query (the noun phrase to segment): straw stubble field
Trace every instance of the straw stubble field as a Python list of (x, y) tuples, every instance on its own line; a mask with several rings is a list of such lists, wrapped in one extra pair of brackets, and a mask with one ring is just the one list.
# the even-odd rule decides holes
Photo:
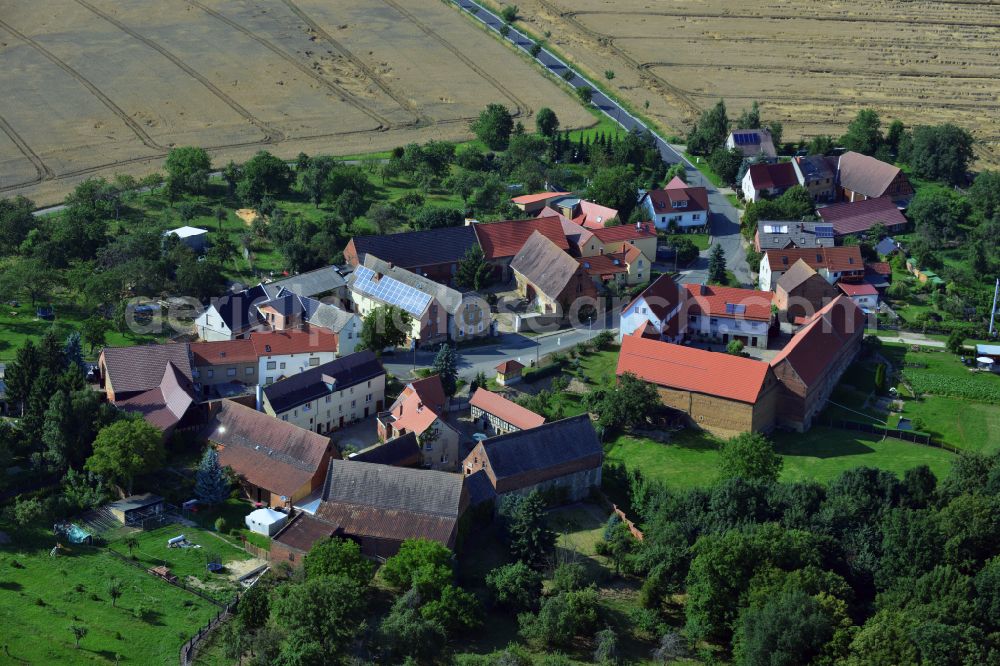
[(57, 200), (83, 178), (125, 172), (142, 175), (158, 168), (170, 146), (195, 144), (210, 149), (215, 163), (243, 159), (263, 148), (289, 158), (300, 152), (347, 154), (384, 150), (413, 141), (469, 138), (468, 122), (490, 101), (507, 105), (530, 127), (533, 113), (544, 105), (554, 109), (566, 127), (583, 127), (595, 120), (555, 83), (440, 0), (266, 0), (235, 2), (204, 0), (53, 0), (41, 4), (0, 0), (0, 90), (0, 197), (26, 193), (40, 203)]
[(521, 19), (536, 35), (551, 31), (550, 43), (603, 82), (605, 69), (616, 72), (610, 86), (640, 111), (649, 100), (647, 114), (682, 136), (700, 111), (723, 97), (733, 116), (756, 99), (764, 105), (764, 118), (783, 122), (787, 139), (830, 133), (838, 136), (859, 107), (875, 107), (886, 119), (898, 118), (909, 124), (954, 123), (970, 130), (981, 143), (977, 149), (983, 165), (1000, 166), (1000, 3), (987, 1), (874, 0), (862, 3), (846, 1), (827, 3), (802, 0), (771, 0), (737, 4), (724, 0), (506, 0), (506, 4), (518, 4)]

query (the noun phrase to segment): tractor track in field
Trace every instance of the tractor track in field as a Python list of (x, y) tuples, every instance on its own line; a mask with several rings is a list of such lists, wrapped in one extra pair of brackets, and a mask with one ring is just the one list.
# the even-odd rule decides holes
[[(627, 11), (615, 12), (595, 10), (565, 11), (554, 9), (562, 19), (572, 20), (579, 16), (600, 16), (611, 15), (619, 17), (635, 17), (654, 16), (670, 18), (699, 19), (786, 21), (798, 20), (807, 21), (858, 23), (872, 23), (872, 17), (862, 16), (817, 15), (807, 16), (778, 16), (735, 12), (731, 13), (702, 14), (679, 11), (656, 10), (652, 11)], [(955, 27), (984, 28), (1000, 28), (1000, 22), (986, 22), (975, 20), (954, 20), (916, 17), (898, 18), (879, 16), (878, 22), (905, 25), (938, 25)], [(549, 3), (539, 2), (544, 5)], [(968, 5), (973, 3), (962, 3)]]
[(0, 129), (6, 134), (19, 150), (33, 165), (37, 173), (35, 178), (24, 182), (2, 187), (0, 191), (5, 191), (39, 183), (46, 180), (51, 180), (55, 178), (55, 174), (14, 129), (6, 120), (3, 116), (0, 116)]
[(412, 14), (393, 0), (382, 0), (382, 2), (392, 8), (426, 35), (440, 44), (449, 51), (459, 60), (496, 88), (503, 95), (514, 104), (516, 111), (515, 116), (529, 116), (532, 112), (530, 106), (522, 100), (513, 92), (492, 76), (486, 72), (446, 39), (421, 22)]
[[(199, 9), (255, 41), (337, 96), (343, 102), (360, 111), (379, 124), (378, 130), (384, 130), (392, 127), (392, 122), (360, 101), (343, 88), (319, 75), (302, 62), (265, 38), (255, 33), (241, 24), (195, 0), (185, 0), (186, 3)], [(371, 78), (368, 72), (362, 69), (365, 74)], [(381, 90), (381, 85), (373, 80)], [(418, 116), (413, 122), (420, 121)]]
[(207, 89), (235, 112), (257, 128), (264, 135), (264, 139), (258, 143), (262, 145), (279, 143), (286, 138), (283, 132), (255, 116), (248, 110), (220, 89), (203, 75), (195, 70), (173, 53), (105, 12), (97, 8), (85, 0), (75, 0), (75, 2), (142, 43), (164, 56), (180, 69), (203, 85)]

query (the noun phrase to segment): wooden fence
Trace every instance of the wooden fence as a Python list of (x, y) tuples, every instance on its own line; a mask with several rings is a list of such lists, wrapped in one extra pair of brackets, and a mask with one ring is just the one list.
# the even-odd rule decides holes
[(266, 561), (270, 561), (270, 554), (269, 550), (257, 546), (245, 540), (242, 544), (243, 549), (253, 556)]
[(217, 627), (229, 618), (236, 608), (238, 603), (238, 595), (234, 600), (227, 605), (221, 610), (205, 625), (199, 628), (196, 634), (183, 644), (180, 649), (180, 656), (179, 660), (181, 666), (189, 666), (193, 663), (198, 645)]
[(882, 436), (895, 438), (911, 442), (942, 449), (955, 453), (960, 453), (959, 449), (938, 440), (931, 434), (920, 433), (908, 430), (900, 430), (867, 423), (843, 420), (829, 420), (827, 425), (840, 429), (852, 431), (859, 431)]
[[(221, 608), (226, 608), (227, 604), (219, 601), (213, 598), (199, 590), (186, 584), (179, 578), (175, 580), (170, 580), (157, 576), (160, 580), (191, 593)], [(124, 554), (107, 547), (105, 550), (122, 561), (132, 566), (140, 569), (148, 573), (148, 567)]]
[(612, 510), (628, 528), (631, 534), (639, 541), (643, 541), (644, 537), (643, 533), (626, 515), (617, 505), (612, 503)]

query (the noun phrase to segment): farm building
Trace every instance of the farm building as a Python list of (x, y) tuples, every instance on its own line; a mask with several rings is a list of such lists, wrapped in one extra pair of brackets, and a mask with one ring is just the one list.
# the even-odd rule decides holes
[(498, 394), (480, 387), (473, 395), (470, 401), (471, 418), (485, 429), (495, 434), (503, 434), (537, 427), (545, 423), (545, 418), (517, 404)]
[(511, 201), (518, 209), (529, 215), (536, 215), (551, 202), (569, 195), (569, 192), (544, 192), (532, 194), (522, 195), (512, 198)]
[(375, 257), (390, 265), (407, 270), (442, 284), (451, 284), (459, 263), (465, 256), (468, 250), (479, 244), (473, 226), (462, 226), (431, 229), (380, 235), (353, 237), (344, 249), (344, 259), (350, 265), (356, 267), (365, 264), (367, 256)]
[(145, 520), (161, 515), (165, 509), (165, 501), (163, 497), (150, 493), (133, 495), (112, 503), (107, 506), (112, 515), (123, 525), (133, 525), (140, 524)]
[(410, 432), (382, 443), (376, 444), (349, 455), (348, 459), (355, 462), (363, 462), (402, 467), (416, 468), (423, 466), (423, 454), (415, 433)]
[(739, 149), (745, 158), (752, 158), (762, 156), (774, 159), (777, 155), (770, 129), (764, 128), (758, 129), (743, 129), (735, 130), (728, 135), (725, 145), (727, 150)]
[(836, 194), (836, 159), (818, 155), (794, 157), (792, 163), (799, 184), (809, 192), (815, 202), (825, 202), (834, 201)]
[(839, 238), (849, 235), (867, 232), (877, 224), (882, 224), (891, 234), (904, 231), (908, 222), (895, 203), (890, 198), (874, 198), (850, 202), (846, 202), (818, 208), (817, 213), (823, 221), (833, 227), (835, 236)]
[(774, 303), (785, 322), (793, 322), (800, 318), (810, 317), (838, 295), (838, 290), (803, 260), (799, 258), (776, 282)]
[(580, 263), (556, 244), (536, 230), (511, 262), (511, 268), (515, 276), (519, 295), (535, 305), (540, 313), (568, 316), (572, 303), (580, 297), (596, 297), (596, 287)]
[(897, 203), (905, 203), (913, 196), (914, 191), (906, 175), (898, 167), (860, 153), (849, 151), (839, 157), (837, 171), (837, 182), (840, 199), (850, 202), (885, 197)]
[(532, 234), (537, 231), (565, 251), (569, 251), (569, 244), (558, 216), (548, 216), (524, 220), (509, 220), (486, 223), (476, 223), (472, 225), (486, 260), (493, 267), (496, 277), (502, 282), (508, 282), (512, 275), (510, 268), (511, 261), (522, 248)]
[(516, 360), (511, 359), (502, 362), (495, 368), (497, 372), (496, 380), (499, 385), (504, 386), (515, 384), (521, 381), (522, 377), (522, 372), (525, 366)]

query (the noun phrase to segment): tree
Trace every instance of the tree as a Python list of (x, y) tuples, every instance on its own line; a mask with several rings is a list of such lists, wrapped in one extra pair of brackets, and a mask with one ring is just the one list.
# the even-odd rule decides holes
[(724, 183), (731, 185), (735, 183), (743, 161), (743, 155), (739, 148), (726, 149), (725, 146), (721, 146), (712, 151), (708, 158), (709, 165)]
[(17, 257), (8, 261), (0, 274), (0, 290), (9, 295), (26, 295), (30, 300), (33, 309), (39, 301), (47, 301), (53, 290), (61, 281), (61, 275), (47, 267), (44, 262), (36, 258)]
[(870, 155), (874, 154), (882, 144), (881, 123), (876, 111), (869, 109), (861, 109), (849, 124), (846, 134), (841, 138), (841, 145), (848, 150)]
[(495, 603), (511, 611), (530, 610), (536, 606), (541, 595), (542, 589), (542, 579), (540, 574), (521, 561), (496, 567), (486, 575), (485, 580), (487, 586)]
[(608, 627), (596, 633), (594, 639), (596, 646), (593, 657), (595, 663), (606, 665), (618, 664), (620, 659), (618, 640), (617, 635), (613, 629)]
[(628, 219), (636, 205), (636, 195), (638, 187), (638, 180), (635, 172), (630, 166), (614, 166), (599, 169), (591, 179), (587, 189), (587, 198), (617, 210), (619, 219)]
[(736, 129), (761, 129), (761, 122), (759, 104), (757, 101), (753, 101), (750, 110), (743, 110), (741, 114), (736, 121), (735, 126)]
[(541, 52), (543, 47), (540, 42), (533, 42), (529, 48), (529, 52), (533, 58), (537, 58)]
[(34, 202), (22, 196), (11, 199), (0, 199), (0, 256), (15, 254), (20, 245), (24, 242), (31, 230), (36, 228), (38, 223), (33, 214), (35, 207)]
[(225, 472), (219, 462), (218, 454), (214, 446), (208, 445), (202, 457), (195, 478), (195, 494), (199, 501), (209, 505), (221, 504), (229, 496), (229, 481)]
[(513, 127), (513, 118), (505, 106), (493, 103), (488, 105), (479, 115), (477, 119), (471, 124), (471, 128), (478, 138), (482, 141), (492, 150), (502, 150), (507, 147)]
[(518, 5), (507, 5), (502, 8), (500, 13), (503, 20), (507, 23), (513, 23), (517, 19), (518, 15)]
[(775, 453), (772, 443), (761, 433), (744, 432), (726, 441), (720, 451), (720, 477), (724, 479), (729, 478), (741, 478), (747, 481), (761, 481), (767, 483), (776, 483), (782, 468), (783, 462), (780, 456)]
[(441, 627), (450, 634), (460, 631), (467, 631), (480, 625), (482, 621), (482, 610), (478, 600), (474, 595), (452, 584), (447, 584), (442, 587), (438, 598), (429, 600), (420, 610), (422, 616), (427, 620)]
[(544, 515), (545, 504), (539, 491), (533, 491), (525, 496), (510, 496), (502, 501), (501, 510), (509, 539), (508, 544), (512, 557), (536, 569), (543, 567), (555, 545), (555, 533), (547, 526)]
[(87, 635), (88, 631), (87, 627), (82, 625), (71, 625), (70, 629), (74, 636), (75, 640), (75, 648), (79, 650), (80, 641)]
[(745, 346), (743, 342), (739, 340), (734, 339), (729, 342), (727, 346), (727, 353), (731, 355), (738, 356), (744, 356), (744, 352)]
[(692, 154), (703, 155), (709, 155), (717, 148), (724, 145), (729, 133), (729, 122), (724, 102), (720, 100), (712, 108), (703, 112), (700, 118), (689, 134), (687, 140), (687, 148)]
[(101, 429), (94, 442), (93, 453), (86, 461), (85, 468), (123, 486), (127, 495), (132, 495), (134, 475), (156, 470), (161, 466), (165, 456), (161, 431), (140, 418), (125, 418)]
[[(442, 649), (447, 639), (445, 628), (435, 621), (424, 616), (419, 606), (421, 596), (414, 590), (410, 590), (396, 601), (380, 625), (380, 644), (385, 645), (392, 659), (386, 663), (415, 663), (430, 663)], [(412, 658), (404, 661), (404, 657)]]
[(450, 578), (452, 569), (452, 552), (437, 542), (426, 539), (406, 539), (399, 548), (398, 552), (387, 560), (378, 573), (385, 582), (398, 590), (406, 590), (413, 584), (414, 576), (423, 571), (430, 569), (445, 570)]
[(604, 71), (604, 73), (605, 79), (610, 83), (615, 77), (615, 72), (612, 70), (608, 69)]
[(76, 331), (71, 331), (64, 342), (63, 356), (68, 367), (76, 368), (83, 372), (85, 366), (83, 358), (83, 354), (80, 333)]
[(101, 407), (95, 392), (88, 387), (73, 391), (58, 390), (51, 394), (46, 407), (42, 424), (41, 439), (46, 448), (42, 455), (53, 470), (63, 471), (70, 467), (78, 467), (83, 464), (90, 453), (90, 447), (99, 425)]
[(261, 151), (243, 165), (241, 176), (236, 189), (237, 196), (246, 203), (250, 205), (258, 205), (265, 196), (274, 197), (279, 197), (287, 194), (294, 177), (291, 169), (284, 161), (265, 151)]
[(231, 159), (223, 169), (222, 172), (223, 177), (227, 183), (228, 191), (228, 195), (231, 197), (235, 195), (237, 185), (242, 176), (242, 168), (233, 161)]
[(659, 409), (661, 402), (654, 385), (640, 380), (631, 373), (625, 373), (619, 379), (618, 383), (611, 389), (597, 389), (584, 397), (584, 401), (589, 411), (598, 414), (598, 424), (607, 431), (620, 428), (633, 427), (645, 422), (646, 416)]
[(819, 135), (812, 138), (809, 143), (807, 149), (810, 155), (824, 155), (832, 151), (834, 147), (834, 142), (832, 137), (828, 135)]
[(958, 354), (962, 352), (964, 345), (965, 338), (961, 330), (954, 330), (949, 336), (946, 344), (947, 350), (954, 354)]
[(726, 258), (724, 250), (720, 244), (715, 244), (710, 253), (708, 270), (709, 274), (708, 278), (711, 283), (724, 285), (728, 283), (726, 272)]
[(138, 547), (139, 543), (137, 538), (133, 535), (129, 535), (124, 539), (124, 543), (127, 548), (129, 552), (129, 556), (132, 557), (134, 549)]
[(486, 261), (484, 253), (480, 245), (475, 244), (468, 249), (459, 264), (455, 276), (456, 284), (463, 288), (478, 291), (488, 286), (492, 282), (493, 274), (493, 267)]
[(554, 111), (547, 107), (542, 107), (536, 114), (536, 129), (538, 133), (545, 137), (550, 138), (554, 137), (559, 129), (559, 120)]
[(598, 625), (599, 597), (594, 587), (562, 593), (544, 599), (537, 616), (522, 614), (519, 619), (521, 633), (531, 642), (539, 646), (570, 647), (577, 636), (588, 635), (595, 630)]
[(371, 224), (379, 235), (384, 235), (401, 225), (405, 221), (397, 207), (395, 206), (382, 203), (375, 203), (370, 206), (365, 215), (366, 218)]
[[(319, 576), (300, 583), (282, 585), (275, 588), (271, 603), (272, 615), (277, 625), (287, 630), (287, 635), (281, 646), (281, 652), (286, 663), (326, 663), (329, 655), (344, 654), (355, 638), (362, 625), (367, 603), (366, 589), (357, 582), (342, 576)], [(306, 660), (300, 661), (302, 653), (311, 656)]]
[(907, 210), (907, 215), (913, 220), (917, 233), (934, 247), (943, 241), (956, 237), (967, 219), (970, 211), (968, 203), (964, 198), (948, 190), (931, 188), (924, 188), (914, 196)]
[(367, 314), (363, 319), (360, 339), (362, 348), (370, 350), (380, 355), (384, 349), (403, 346), (409, 338), (412, 320), (408, 312), (395, 306), (378, 306)]
[(594, 92), (593, 89), (588, 86), (584, 85), (576, 88), (576, 94), (581, 103), (585, 105), (589, 105), (592, 100)]
[(201, 193), (206, 189), (208, 181), (208, 175), (211, 169), (211, 161), (206, 151), (198, 147), (178, 147), (170, 150), (165, 163), (165, 168), (167, 172), (167, 186), (173, 192)]
[(976, 177), (968, 192), (968, 199), (972, 209), (980, 215), (984, 221), (1000, 218), (1000, 171), (981, 171)]
[(914, 128), (907, 157), (916, 174), (923, 178), (943, 181), (952, 185), (965, 185), (969, 164), (974, 158), (974, 140), (969, 132), (950, 123), (937, 126), (919, 126)]
[(687, 170), (683, 162), (677, 162), (670, 166), (666, 173), (665, 180), (669, 182), (678, 177), (682, 182), (687, 182)]
[(507, 38), (510, 32), (510, 26), (507, 22), (501, 25), (498, 31), (501, 37), (505, 39)]
[(84, 341), (89, 347), (91, 353), (93, 353), (96, 347), (101, 347), (105, 344), (107, 331), (110, 327), (109, 322), (101, 316), (92, 316), (82, 322), (82, 337)]
[(12, 405), (21, 405), (21, 412), (23, 416), (25, 404), (31, 394), (34, 383), (41, 369), (41, 364), (38, 350), (32, 339), (28, 338), (17, 351), (14, 362), (7, 364), (4, 379), (7, 386), (7, 397)]
[(759, 606), (751, 606), (741, 616), (737, 631), (734, 663), (744, 666), (793, 666), (810, 663), (822, 654), (826, 645), (834, 637), (834, 622), (829, 612), (820, 601), (800, 590), (794, 589), (784, 591), (769, 598)]
[(454, 348), (447, 344), (443, 343), (440, 347), (433, 364), (431, 371), (439, 376), (446, 396), (450, 397), (454, 395), (457, 389), (457, 379), (458, 375), (457, 364), (457, 356)]
[[(117, 600), (124, 594), (124, 585), (118, 578), (111, 578), (107, 584), (107, 593), (112, 602), (112, 607), (116, 606)], [(131, 555), (131, 548), (130, 553)]]
[(352, 580), (362, 585), (366, 585), (371, 581), (373, 574), (373, 567), (371, 562), (361, 554), (360, 547), (355, 541), (333, 537), (325, 540), (318, 541), (312, 546), (305, 558), (304, 565), (307, 577), (312, 578), (320, 576), (342, 576)]

